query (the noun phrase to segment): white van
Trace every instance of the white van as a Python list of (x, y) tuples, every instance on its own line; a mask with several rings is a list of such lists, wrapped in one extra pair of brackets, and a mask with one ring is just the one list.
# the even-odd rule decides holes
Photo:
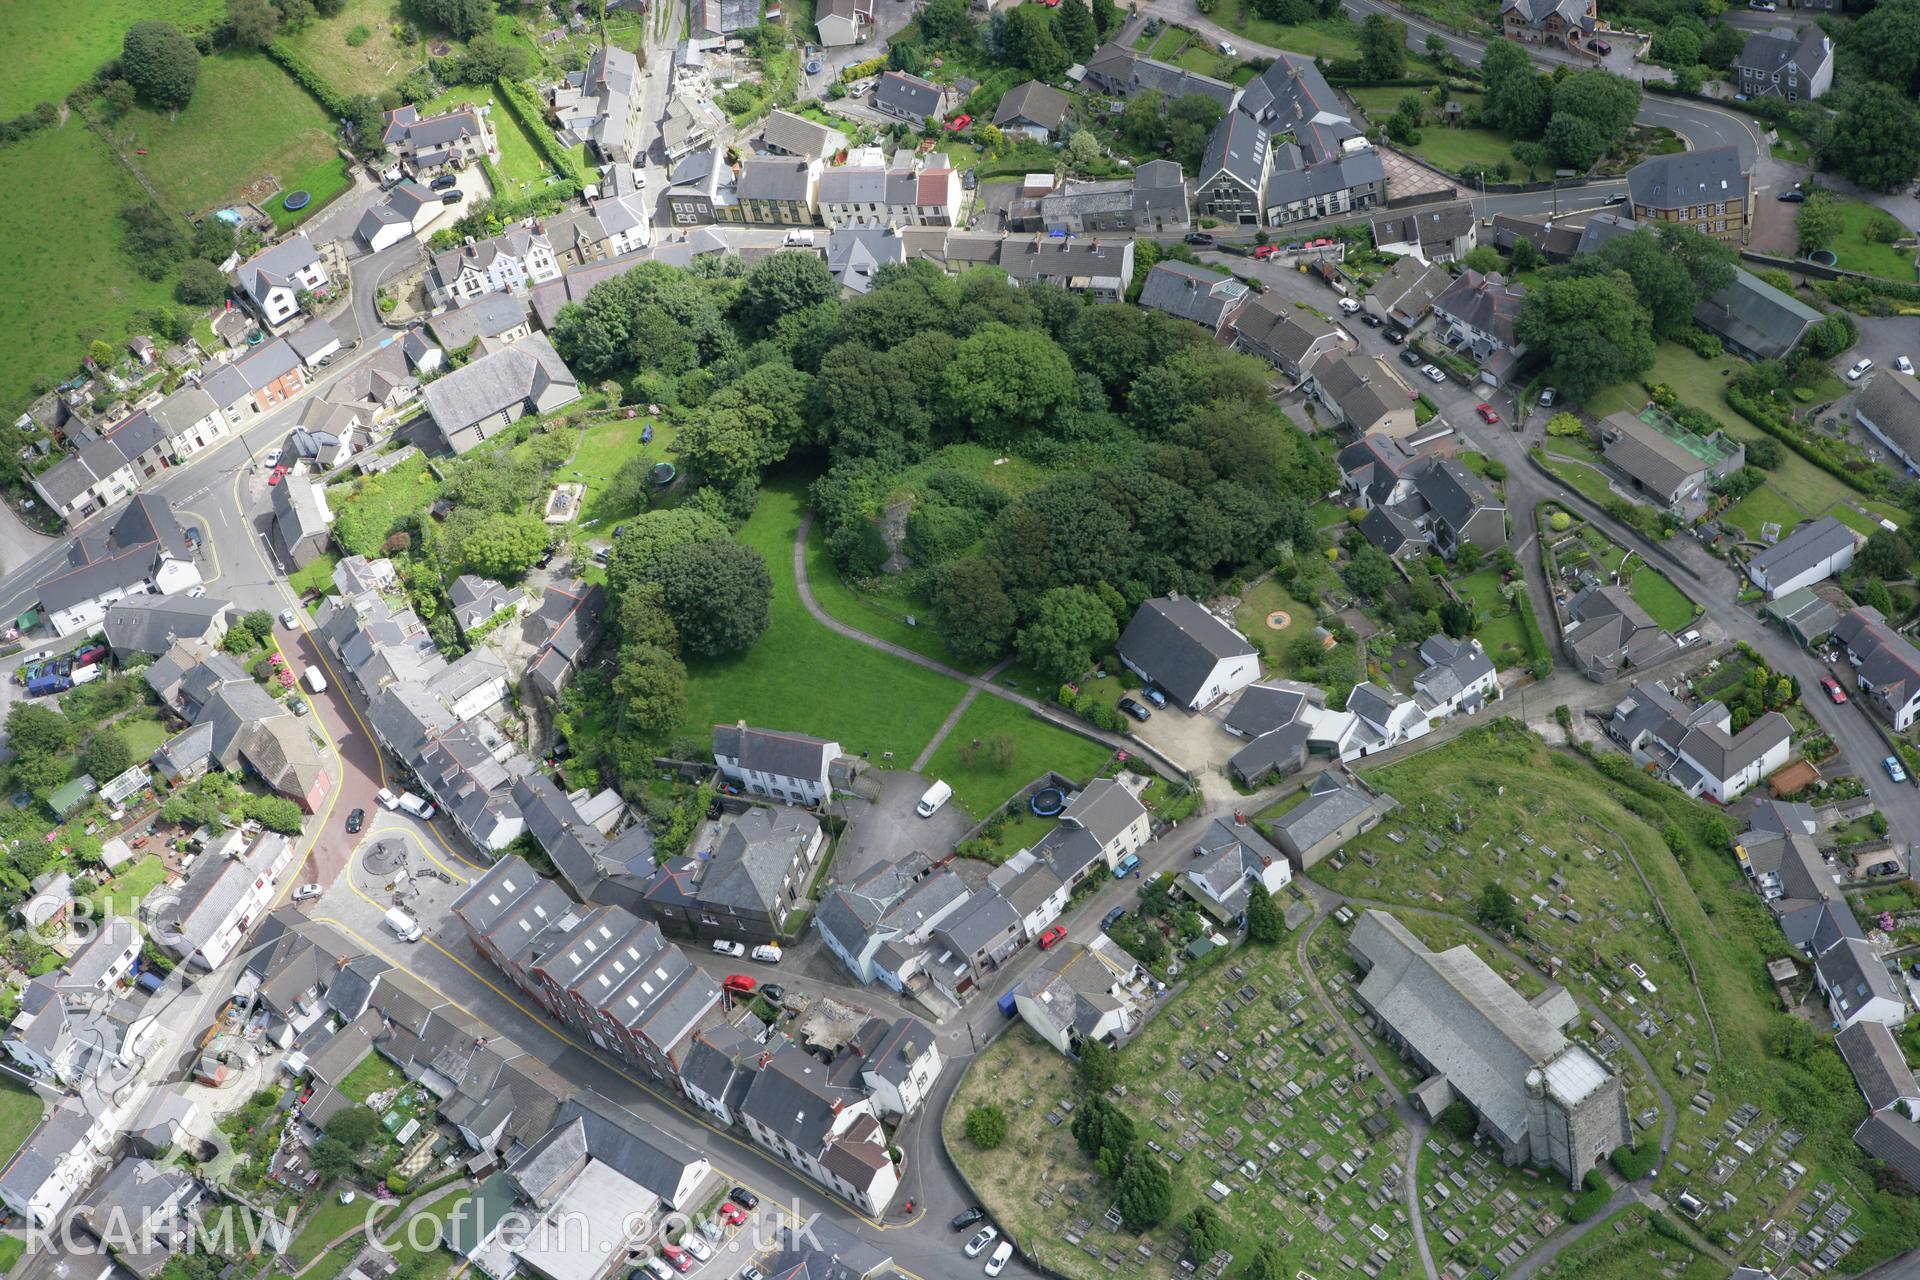
[(328, 684), (323, 673), (316, 667), (307, 667), (304, 672), (303, 678), (310, 691), (316, 694), (326, 692)]
[(402, 941), (411, 943), (419, 941), (422, 936), (422, 929), (416, 920), (405, 911), (395, 908), (385, 913), (384, 924)]
[(940, 809), (952, 796), (952, 788), (946, 782), (938, 780), (926, 792), (917, 805), (917, 814), (924, 819), (930, 817)]
[(403, 791), (398, 798), (399, 808), (423, 820), (429, 820), (436, 814), (433, 806), (411, 792)]
[(784, 247), (814, 247), (816, 238), (811, 230), (789, 230), (784, 237), (783, 243)]

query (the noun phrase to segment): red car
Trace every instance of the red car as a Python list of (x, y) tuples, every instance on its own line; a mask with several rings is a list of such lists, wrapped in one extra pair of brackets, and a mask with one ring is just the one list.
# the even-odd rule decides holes
[(661, 1256), (677, 1271), (683, 1273), (689, 1272), (693, 1266), (693, 1260), (686, 1252), (675, 1245), (664, 1242), (661, 1246)]
[(1498, 413), (1488, 404), (1483, 402), (1476, 406), (1476, 411), (1483, 421), (1490, 424), (1494, 424), (1500, 421)]
[(1821, 686), (1831, 701), (1836, 704), (1845, 704), (1848, 700), (1847, 694), (1843, 687), (1831, 676), (1821, 678)]
[(723, 987), (731, 993), (743, 995), (751, 995), (756, 991), (757, 981), (753, 976), (736, 974), (727, 976), (723, 982)]
[(1056, 925), (1044, 930), (1038, 940), (1038, 945), (1042, 950), (1047, 949), (1059, 942), (1067, 935), (1064, 927)]
[(1252, 256), (1259, 261), (1269, 258), (1278, 252), (1278, 247), (1273, 245), (1259, 245), (1254, 248)]
[(947, 130), (957, 132), (965, 129), (972, 123), (970, 115), (963, 114), (956, 117), (947, 124)]
[(720, 1207), (719, 1215), (729, 1226), (740, 1226), (746, 1222), (746, 1214), (739, 1206), (729, 1201), (724, 1201)]

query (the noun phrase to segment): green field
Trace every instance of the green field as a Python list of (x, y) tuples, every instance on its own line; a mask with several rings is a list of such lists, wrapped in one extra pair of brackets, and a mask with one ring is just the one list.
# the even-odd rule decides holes
[(773, 728), (797, 729), (839, 741), (852, 754), (868, 753), (874, 763), (905, 767), (919, 754), (964, 692), (960, 684), (877, 651), (831, 631), (814, 620), (801, 603), (792, 570), (792, 548), (806, 500), (805, 480), (790, 477), (770, 482), (762, 488), (756, 511), (737, 536), (764, 555), (774, 583), (770, 627), (748, 651), (728, 658), (688, 663), (686, 732), (704, 736), (713, 724), (741, 720)]
[(5, 1101), (0, 1107), (0, 1165), (10, 1161), (39, 1122), (45, 1108), (36, 1093), (10, 1076), (0, 1076), (0, 1098)]
[(135, 312), (173, 303), (170, 283), (142, 278), (119, 252), (119, 209), (143, 198), (136, 183), (112, 158), (103, 144), (76, 116), (66, 122), (0, 150), (0, 221), (16, 251), (0, 255), (0, 334), (0, 405), (11, 415), (26, 406), (36, 381), (51, 385), (77, 369), (88, 341), (98, 337), (114, 344), (132, 331)]
[[(395, 34), (402, 22), (396, 0), (350, 0), (337, 16), (316, 18), (286, 38), (293, 48), (341, 94), (376, 94), (427, 61), (426, 44), (408, 46)], [(348, 36), (363, 28), (367, 37), (356, 47), (348, 44)]]
[[(340, 544), (351, 553), (378, 555), (378, 548), (404, 517), (422, 515), (438, 495), (441, 487), (428, 471), (426, 458), (420, 454), (386, 472), (333, 486), (328, 493), (329, 506), (336, 514), (336, 537), (341, 533), (339, 518), (351, 515), (352, 539)], [(365, 545), (350, 545), (364, 528)]]
[(137, 107), (113, 127), (116, 143), (140, 168), (168, 206), (182, 213), (197, 213), (235, 199), (252, 199), (264, 204), (292, 178), (312, 175), (336, 153), (331, 122), (320, 105), (264, 54), (233, 52), (202, 60), (200, 80), (189, 105), (177, 114)]
[[(1109, 748), (1037, 718), (1025, 708), (999, 697), (983, 694), (965, 711), (924, 771), (953, 785), (955, 801), (976, 819), (983, 819), (1022, 787), (1049, 769), (1081, 783), (1087, 782), (1112, 754)], [(996, 759), (996, 749), (1003, 754), (1004, 765)]]
[(1342, 17), (1316, 20), (1302, 24), (1286, 24), (1259, 17), (1249, 4), (1231, 3), (1211, 16), (1219, 24), (1260, 44), (1312, 57), (1333, 60), (1350, 59), (1358, 56), (1359, 24)]
[(1497, 570), (1487, 569), (1454, 581), (1452, 585), (1462, 598), (1472, 601), (1480, 621), (1473, 634), (1498, 668), (1504, 669), (1527, 661), (1527, 629), (1524, 615), (1510, 604), (1501, 592), (1501, 576)]
[(1669, 631), (1681, 631), (1692, 622), (1696, 612), (1693, 603), (1668, 578), (1643, 563), (1634, 570), (1630, 587), (1632, 597), (1660, 627)]
[[(953, 656), (939, 634), (924, 622), (920, 606), (908, 599), (863, 592), (845, 580), (824, 549), (825, 535), (817, 523), (810, 533), (806, 554), (809, 583), (817, 602), (832, 617), (876, 637), (974, 675), (985, 671), (989, 664), (961, 662)], [(905, 622), (908, 615), (916, 618), (914, 626)]]
[(149, 892), (166, 877), (165, 864), (157, 854), (147, 854), (125, 865), (119, 874), (95, 893), (92, 899), (103, 914), (132, 917)]
[(1745, 361), (1732, 354), (1724, 354), (1711, 360), (1703, 359), (1675, 342), (1659, 343), (1654, 365), (1645, 373), (1602, 390), (1585, 407), (1597, 417), (1620, 411), (1637, 413), (1645, 407), (1650, 399), (1643, 384), (1671, 386), (1682, 402), (1713, 414), (1724, 422), (1735, 416), (1726, 406), (1723, 393), (1729, 379), (1746, 365)]
[[(1470, 166), (1494, 167), (1503, 161), (1508, 163), (1515, 180), (1525, 179), (1528, 167), (1512, 152), (1514, 139), (1496, 130), (1477, 127), (1449, 127), (1436, 121), (1437, 106), (1427, 90), (1396, 87), (1357, 88), (1347, 91), (1375, 125), (1383, 126), (1403, 97), (1412, 92), (1420, 97), (1427, 115), (1419, 143), (1405, 146), (1390, 143), (1443, 169), (1458, 172)], [(1479, 105), (1480, 95), (1467, 91), (1453, 96), (1469, 109)]]
[(1603, 506), (1613, 501), (1615, 497), (1605, 476), (1594, 468), (1583, 463), (1559, 458), (1550, 453), (1544, 455), (1545, 464), (1550, 472), (1591, 501)]
[[(619, 418), (598, 422), (583, 431), (573, 458), (555, 473), (555, 483), (583, 483), (588, 488), (579, 513), (586, 519), (602, 522), (621, 520), (639, 514), (637, 510), (616, 509), (603, 502), (607, 486), (623, 464), (633, 457), (645, 457), (651, 464), (667, 460), (673, 455), (672, 445), (678, 430), (667, 423), (641, 418)], [(648, 425), (653, 426), (653, 438), (643, 445), (640, 438)]]
[[(1289, 648), (1300, 635), (1310, 632), (1318, 617), (1314, 607), (1296, 600), (1276, 578), (1268, 577), (1245, 591), (1234, 615), (1237, 628), (1261, 651), (1264, 668), (1287, 674), (1286, 656)], [(1274, 630), (1267, 625), (1267, 618), (1276, 611), (1288, 613), (1290, 622), (1283, 630)]]
[[(1911, 235), (1892, 215), (1876, 206), (1853, 200), (1836, 200), (1844, 228), (1841, 234), (1829, 247), (1837, 255), (1839, 268), (1875, 275), (1909, 284), (1915, 282), (1915, 252), (1913, 248), (1896, 248), (1889, 241)], [(1868, 231), (1875, 226), (1882, 228), (1886, 239), (1875, 239)]]
[(1770, 522), (1779, 524), (1782, 535), (1789, 532), (1806, 514), (1769, 483), (1761, 486), (1721, 514), (1719, 520), (1738, 526), (1750, 539), (1759, 540), (1763, 525)]
[(304, 1265), (337, 1238), (356, 1227), (364, 1227), (388, 1206), (362, 1194), (343, 1206), (338, 1196), (329, 1189), (321, 1195), (284, 1253), (295, 1267)]
[(11, 0), (0, 7), (0, 41), (15, 51), (8, 75), (0, 78), (0, 116), (9, 117), (27, 110), (40, 101), (58, 102), (91, 76), (102, 63), (119, 54), (126, 29), (138, 20), (157, 19), (169, 21), (188, 31), (203, 28), (224, 10), (220, 0), (90, 0), (80, 5), (63, 5), (40, 0)]
[[(345, 160), (336, 154), (329, 154), (305, 171), (279, 175), (278, 189), (269, 199), (266, 210), (277, 230), (287, 230), (314, 216), (334, 198), (348, 190), (352, 182)], [(312, 199), (295, 212), (285, 209), (284, 196), (297, 191), (306, 191)]]

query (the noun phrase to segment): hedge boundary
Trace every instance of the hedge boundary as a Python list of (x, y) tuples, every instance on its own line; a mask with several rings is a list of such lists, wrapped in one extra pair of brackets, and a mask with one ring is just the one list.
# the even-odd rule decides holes
[(1855, 491), (1869, 497), (1884, 497), (1884, 490), (1866, 486), (1856, 474), (1812, 449), (1797, 432), (1775, 421), (1773, 416), (1755, 404), (1750, 397), (1736, 385), (1729, 385), (1724, 392), (1728, 404), (1742, 417), (1810, 463), (1842, 482)]
[(536, 148), (558, 176), (570, 179), (583, 187), (593, 180), (582, 168), (577, 157), (561, 146), (552, 128), (547, 123), (544, 111), (526, 88), (517, 82), (502, 78), (495, 82), (496, 89), (509, 112), (533, 140)]

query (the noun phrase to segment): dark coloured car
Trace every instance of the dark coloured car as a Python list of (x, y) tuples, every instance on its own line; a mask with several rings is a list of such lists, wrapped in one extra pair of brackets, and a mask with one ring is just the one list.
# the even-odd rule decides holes
[(741, 1186), (733, 1186), (728, 1193), (728, 1199), (748, 1210), (756, 1209), (759, 1202), (757, 1195)]
[(460, 203), (463, 198), (463, 193), (456, 189), (445, 191), (441, 198), (443, 205), (452, 205)]
[(950, 1228), (955, 1231), (961, 1231), (982, 1221), (986, 1215), (983, 1207), (976, 1206), (965, 1209), (950, 1220)]
[(1209, 234), (1197, 232), (1187, 234), (1184, 238), (1186, 244), (1194, 246), (1211, 246), (1215, 244), (1215, 238)]
[(1602, 40), (1594, 40), (1589, 43), (1591, 48), (1602, 56), (1609, 56), (1612, 52), (1612, 48), (1609, 42)]
[(777, 1007), (784, 1002), (784, 989), (782, 985), (770, 983), (760, 986), (760, 994), (770, 1003)]
[(1422, 364), (1422, 357), (1410, 347), (1399, 354), (1402, 362), (1412, 367), (1417, 367)]
[(432, 191), (443, 191), (456, 185), (457, 177), (452, 174), (442, 174), (432, 179), (429, 185)]
[(1151, 717), (1151, 712), (1145, 705), (1130, 697), (1120, 699), (1118, 709), (1140, 722), (1144, 722)]
[(1142, 690), (1143, 696), (1156, 708), (1164, 709), (1168, 704), (1167, 695), (1155, 685), (1147, 685)]
[(1610, 207), (1625, 204), (1628, 198), (1625, 193), (1615, 193), (1607, 197), (1605, 204)]
[(1370, 328), (1380, 328), (1383, 323), (1380, 317), (1367, 312), (1362, 312), (1358, 317), (1361, 323)]
[(346, 820), (346, 829), (348, 833), (353, 834), (360, 832), (364, 824), (365, 812), (363, 808), (356, 808), (351, 811)]
[(1109, 930), (1126, 915), (1125, 906), (1112, 908), (1102, 919), (1101, 926), (1102, 931)]
[(1805, 192), (1797, 187), (1780, 192), (1776, 197), (1778, 201), (1794, 203), (1804, 202), (1806, 198)]
[(1398, 326), (1393, 326), (1386, 329), (1383, 336), (1389, 343), (1397, 345), (1404, 343), (1407, 337), (1406, 331)]

